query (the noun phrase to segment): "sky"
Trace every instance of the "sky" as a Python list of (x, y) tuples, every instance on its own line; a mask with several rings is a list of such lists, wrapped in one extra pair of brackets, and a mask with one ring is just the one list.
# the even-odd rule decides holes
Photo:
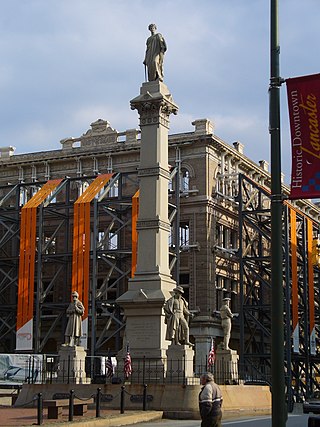
[[(119, 131), (138, 127), (138, 112), (130, 110), (130, 100), (137, 96), (144, 77), (143, 62), (149, 23), (155, 23), (165, 39), (168, 47), (164, 61), (165, 82), (179, 108), (178, 116), (171, 116), (170, 133), (189, 132), (194, 129), (191, 123), (194, 119), (207, 118), (213, 121), (216, 135), (229, 144), (239, 140), (244, 146), (244, 154), (256, 162), (270, 159), (269, 112), (268, 88), (270, 79), (270, 25), (269, 0), (165, 0), (157, 1), (135, 0), (0, 0), (0, 147), (11, 146), (16, 148), (15, 154), (61, 149), (60, 140), (67, 137), (79, 137), (90, 128), (90, 124), (100, 118), (109, 121), (111, 126)], [(280, 75), (285, 78), (318, 73), (320, 61), (319, 49), (320, 31), (320, 0), (279, 0)], [(281, 125), (282, 167), (286, 184), (290, 181), (291, 160), (289, 126), (286, 98), (286, 88), (284, 83), (281, 88)]]

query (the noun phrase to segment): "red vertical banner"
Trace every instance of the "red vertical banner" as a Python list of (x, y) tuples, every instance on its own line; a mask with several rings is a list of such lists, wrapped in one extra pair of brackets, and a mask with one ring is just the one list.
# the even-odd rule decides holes
[(290, 123), (292, 152), (291, 189), (290, 198), (294, 199), (315, 198), (320, 197), (320, 74), (286, 79)]

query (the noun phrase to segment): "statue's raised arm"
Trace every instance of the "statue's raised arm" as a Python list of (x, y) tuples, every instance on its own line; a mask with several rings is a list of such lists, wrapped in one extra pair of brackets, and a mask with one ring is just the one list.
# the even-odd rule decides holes
[(156, 33), (157, 28), (155, 24), (150, 24), (148, 28), (151, 32), (151, 36), (147, 39), (146, 44), (146, 49), (145, 58), (143, 62), (147, 69), (148, 81), (154, 81), (158, 80), (163, 81), (164, 77), (163, 68), (163, 62), (164, 54), (167, 49), (166, 43), (161, 33)]

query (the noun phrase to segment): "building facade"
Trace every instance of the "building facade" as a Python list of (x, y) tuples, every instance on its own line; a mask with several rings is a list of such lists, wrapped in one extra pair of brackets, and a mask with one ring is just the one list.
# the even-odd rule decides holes
[[(94, 196), (90, 205), (90, 229), (87, 346), (91, 355), (116, 353), (121, 347), (125, 321), (115, 301), (125, 291), (133, 266), (133, 198), (139, 188), (137, 173), (140, 147), (139, 130), (133, 128), (120, 133), (112, 128), (109, 122), (99, 119), (80, 137), (63, 139), (58, 150), (15, 155), (13, 147), (1, 147), (0, 167), (0, 250), (1, 272), (0, 301), (1, 307), (0, 352), (14, 352), (16, 343), (15, 331), (18, 306), (17, 291), (19, 276), (19, 261), (21, 241), (21, 209), (49, 180), (62, 179), (58, 187), (36, 209), (34, 274), (32, 281), (34, 328), (32, 348), (35, 352), (55, 353), (62, 342), (65, 323), (64, 314), (72, 289), (74, 248), (74, 204), (97, 176), (111, 174), (112, 178)], [(258, 165), (247, 157), (241, 142), (226, 143), (215, 134), (213, 124), (207, 119), (193, 121), (194, 131), (169, 135), (169, 160), (172, 178), (169, 187), (169, 210), (172, 221), (172, 234), (168, 243), (170, 248), (170, 266), (173, 277), (184, 289), (190, 308), (195, 315), (190, 325), (190, 332), (198, 350), (198, 364), (208, 354), (212, 336), (218, 345), (222, 338), (219, 315), (219, 309), (225, 296), (230, 296), (232, 312), (245, 312), (246, 304), (251, 307), (255, 304), (250, 282), (252, 277), (246, 273), (245, 258), (255, 259), (254, 265), (256, 288), (260, 290), (256, 303), (263, 312), (263, 306), (270, 306), (270, 290), (261, 293), (261, 282), (270, 282), (267, 276), (271, 266), (262, 267), (256, 260), (264, 258), (269, 262), (270, 248), (269, 236), (270, 228), (270, 175), (267, 161), (261, 160)], [(239, 319), (234, 321), (230, 346), (240, 352), (258, 351), (251, 338), (259, 333), (242, 327)], [(312, 221), (312, 239), (317, 237), (320, 209), (308, 199), (289, 204), (302, 217)], [(257, 220), (245, 218), (246, 208), (255, 213)], [(284, 198), (290, 190), (283, 185)], [(262, 322), (261, 329), (271, 327)], [(245, 186), (241, 177), (249, 180)]]

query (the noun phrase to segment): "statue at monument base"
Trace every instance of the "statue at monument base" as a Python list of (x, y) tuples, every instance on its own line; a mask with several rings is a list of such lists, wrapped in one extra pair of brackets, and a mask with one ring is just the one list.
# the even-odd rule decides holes
[(86, 353), (85, 348), (79, 345), (82, 333), (81, 323), (84, 312), (84, 307), (81, 301), (80, 302), (78, 292), (74, 291), (72, 293), (72, 301), (69, 305), (66, 312), (68, 317), (68, 321), (65, 333), (65, 342), (61, 346), (59, 352), (59, 365), (57, 382), (66, 383), (89, 384), (92, 380), (86, 377), (85, 364)]
[(172, 297), (165, 302), (164, 308), (165, 318), (165, 322), (167, 326), (166, 336), (166, 340), (172, 341), (171, 342), (176, 345), (183, 344), (193, 347), (193, 344), (189, 342), (189, 324), (188, 326), (189, 318), (193, 316), (188, 309), (188, 304), (182, 295), (185, 292), (181, 286), (176, 286), (172, 292)]

